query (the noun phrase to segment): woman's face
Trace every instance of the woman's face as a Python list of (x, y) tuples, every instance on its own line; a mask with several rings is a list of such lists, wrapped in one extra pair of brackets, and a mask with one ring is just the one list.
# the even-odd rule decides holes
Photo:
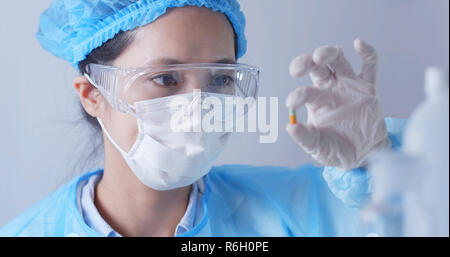
[[(192, 7), (174, 8), (153, 22), (136, 30), (134, 40), (111, 65), (124, 68), (142, 67), (149, 65), (160, 65), (190, 63), (213, 63), (226, 61), (235, 62), (234, 32), (232, 26), (224, 15), (206, 8)], [(128, 152), (137, 138), (138, 132), (136, 119), (132, 116), (124, 114), (114, 109), (104, 101), (103, 113), (98, 115), (113, 138), (122, 149)], [(191, 88), (183, 91), (192, 92)]]

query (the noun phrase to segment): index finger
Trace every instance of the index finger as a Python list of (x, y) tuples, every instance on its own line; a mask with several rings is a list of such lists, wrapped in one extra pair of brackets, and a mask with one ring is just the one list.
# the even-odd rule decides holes
[(326, 82), (332, 75), (331, 70), (326, 66), (321, 66), (314, 63), (312, 54), (306, 54), (297, 57), (293, 59), (290, 65), (290, 72), (291, 76), (296, 77), (302, 77), (308, 73), (310, 74), (311, 79), (315, 85), (319, 85)]

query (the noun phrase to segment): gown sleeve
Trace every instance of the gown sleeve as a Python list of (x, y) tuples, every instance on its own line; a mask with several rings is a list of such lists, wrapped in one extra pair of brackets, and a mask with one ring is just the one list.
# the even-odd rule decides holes
[[(318, 167), (311, 164), (304, 164), (294, 168), (271, 166), (225, 165), (214, 168), (214, 172), (210, 172), (208, 176), (208, 184), (213, 193), (211, 198), (209, 211), (211, 217), (224, 217), (220, 219), (211, 218), (211, 225), (219, 235), (253, 236), (257, 235), (272, 236), (364, 236), (364, 231), (359, 218), (362, 206), (370, 194), (370, 174), (363, 168), (347, 171), (341, 171), (332, 167)], [(399, 148), (401, 144), (402, 132), (405, 121), (387, 118), (386, 122), (393, 148)]]
[[(370, 195), (371, 191), (371, 174), (364, 168), (359, 168), (348, 171), (341, 171), (334, 167), (324, 167), (323, 174), (322, 172), (323, 177), (327, 183), (329, 188), (337, 198), (344, 202), (347, 206), (359, 208), (363, 205)], [(402, 141), (403, 130), (406, 123), (406, 120), (391, 118), (385, 118), (387, 128), (392, 147), (395, 150), (400, 149)]]
[[(364, 167), (348, 171), (342, 171), (334, 167), (316, 167), (310, 164), (305, 164), (291, 170), (286, 171), (281, 168), (273, 169), (277, 173), (274, 177), (271, 185), (267, 182), (266, 193), (270, 192), (268, 197), (273, 203), (283, 221), (285, 228), (289, 235), (296, 236), (365, 236), (364, 224), (361, 220), (360, 216), (362, 208), (369, 197), (371, 192), (371, 175)], [(392, 148), (397, 149), (401, 147), (402, 132), (406, 121), (397, 119), (385, 118)]]

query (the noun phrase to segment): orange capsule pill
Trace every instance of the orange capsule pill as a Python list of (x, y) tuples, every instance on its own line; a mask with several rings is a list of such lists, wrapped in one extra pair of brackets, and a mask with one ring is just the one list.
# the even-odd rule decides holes
[(291, 124), (296, 124), (296, 114), (295, 110), (291, 109), (289, 111), (289, 119)]

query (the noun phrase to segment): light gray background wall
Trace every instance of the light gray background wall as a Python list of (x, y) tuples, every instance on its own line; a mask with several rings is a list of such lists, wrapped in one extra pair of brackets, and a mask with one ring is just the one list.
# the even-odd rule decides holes
[[(359, 72), (360, 62), (352, 47), (353, 38), (360, 37), (372, 43), (378, 49), (381, 63), (378, 79), (379, 94), (384, 111), (387, 116), (406, 118), (423, 97), (423, 70), (428, 65), (440, 65), (448, 68), (449, 44), (449, 0), (321, 0), (241, 0), (242, 7), (247, 16), (248, 23), (247, 32), (249, 44), (248, 54), (241, 61), (261, 66), (262, 71), (260, 96), (279, 96), (279, 138), (276, 144), (258, 144), (258, 133), (236, 135), (217, 163), (241, 163), (259, 165), (282, 165), (293, 166), (313, 161), (289, 138), (284, 129), (288, 119), (284, 105), (287, 94), (297, 86), (310, 83), (308, 79), (294, 79), (289, 77), (288, 66), (291, 59), (299, 54), (313, 51), (315, 47), (327, 44), (340, 45)], [(50, 0), (33, 1), (9, 1), (0, 8), (0, 59), (1, 89), (0, 111), (1, 115), (0, 138), (0, 226), (55, 189), (75, 174), (70, 168), (78, 162), (77, 156), (83, 147), (80, 143), (87, 136), (82, 127), (74, 127), (77, 111), (77, 102), (71, 82), (75, 72), (69, 65), (42, 50), (34, 36), (37, 28), (39, 14), (50, 4)]]

